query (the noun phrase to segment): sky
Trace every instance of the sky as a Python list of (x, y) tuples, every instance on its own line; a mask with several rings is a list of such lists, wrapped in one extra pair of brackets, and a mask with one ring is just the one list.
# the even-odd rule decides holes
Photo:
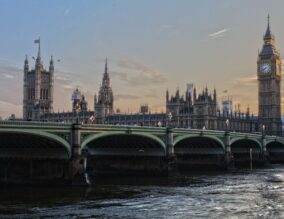
[(78, 87), (84, 93), (89, 104), (89, 109), (93, 111), (93, 95), (99, 91), (104, 70), (104, 61), (107, 56), (112, 89), (114, 93), (114, 108), (124, 112), (134, 113), (138, 111), (141, 104), (148, 104), (152, 112), (160, 112), (165, 111), (165, 100), (166, 88), (174, 94), (177, 88), (184, 94), (187, 83), (192, 83), (196, 86), (198, 94), (206, 85), (210, 91), (216, 88), (219, 101), (229, 95), (232, 99), (234, 104), (240, 104), (243, 111), (249, 106), (254, 114), (257, 114), (257, 93), (256, 64), (258, 51), (262, 46), (263, 42), (262, 38), (267, 26), (267, 15), (270, 14), (270, 25), (276, 39), (276, 47), (280, 53), (284, 50), (284, 31), (283, 24), (284, 16), (283, 12), (284, 4), (283, 0), (170, 0), (145, 0), (141, 1), (125, 0), (107, 0), (103, 1), (93, 0), (0, 0), (0, 117), (6, 118), (13, 113), (18, 117), (22, 117), (23, 81), (23, 67), (25, 55), (28, 55), (30, 68), (34, 68), (34, 61), (32, 57), (37, 55), (37, 46), (33, 41), (40, 36), (41, 40), (41, 51), (44, 64), (47, 70), (51, 54), (59, 62), (55, 62), (55, 90), (54, 111), (71, 111), (71, 92)]

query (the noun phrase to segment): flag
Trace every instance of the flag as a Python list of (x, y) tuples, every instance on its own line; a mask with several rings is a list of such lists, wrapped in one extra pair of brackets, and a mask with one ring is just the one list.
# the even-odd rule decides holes
[(34, 39), (34, 43), (39, 44), (40, 42), (40, 38), (39, 38), (35, 40)]

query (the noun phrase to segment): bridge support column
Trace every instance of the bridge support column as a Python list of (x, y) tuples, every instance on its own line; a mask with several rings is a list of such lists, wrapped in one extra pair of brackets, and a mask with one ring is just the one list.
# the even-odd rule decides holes
[(268, 161), (268, 154), (266, 144), (266, 139), (265, 135), (262, 135), (262, 153), (264, 165), (266, 165)]
[(225, 131), (225, 164), (227, 169), (232, 169), (234, 165), (233, 164), (233, 158), (231, 150), (230, 139), (230, 135), (229, 131)]
[(168, 172), (168, 176), (178, 175), (176, 174), (178, 174), (176, 162), (176, 157), (174, 152), (173, 137), (173, 129), (169, 127), (168, 126), (166, 130), (167, 148), (167, 158)]
[(85, 184), (84, 179), (84, 167), (83, 156), (82, 156), (80, 147), (81, 141), (81, 132), (80, 134), (81, 125), (78, 123), (74, 123), (76, 124), (72, 124), (72, 155), (71, 160), (70, 175), (70, 179), (73, 185), (74, 184)]
[(174, 157), (174, 152), (173, 137), (173, 132), (172, 128), (167, 128), (166, 131), (167, 147), (167, 157)]

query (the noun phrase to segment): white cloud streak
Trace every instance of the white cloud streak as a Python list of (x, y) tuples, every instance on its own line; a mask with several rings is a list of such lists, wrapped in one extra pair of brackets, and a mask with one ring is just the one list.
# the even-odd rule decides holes
[(221, 30), (220, 30), (213, 33), (210, 33), (208, 36), (209, 38), (214, 39), (224, 37), (229, 30), (231, 30), (231, 28), (226, 28)]
[(131, 70), (131, 74), (136, 74), (134, 75), (129, 75), (130, 73), (122, 72), (112, 72), (110, 73), (114, 76), (118, 76), (119, 78), (130, 86), (146, 86), (157, 85), (165, 83), (167, 80), (165, 76), (161, 73), (157, 71), (152, 69), (149, 67), (145, 65), (129, 59), (127, 58), (128, 59), (120, 60), (116, 63), (118, 67), (122, 68), (127, 71)]

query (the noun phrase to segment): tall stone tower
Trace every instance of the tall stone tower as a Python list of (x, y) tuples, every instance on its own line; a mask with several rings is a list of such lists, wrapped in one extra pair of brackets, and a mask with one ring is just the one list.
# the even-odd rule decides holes
[(45, 113), (49, 113), (53, 111), (53, 95), (54, 73), (54, 65), (52, 57), (51, 58), (49, 67), (49, 71), (45, 70), (41, 59), (40, 46), (40, 39), (34, 41), (38, 44), (38, 52), (37, 57), (35, 63), (35, 68), (30, 71), (29, 70), (28, 58), (26, 57), (24, 67), (24, 88), (23, 93), (24, 91), (23, 100), (23, 120), (40, 120), (42, 115)]
[(258, 100), (259, 122), (260, 130), (264, 127), (267, 134), (276, 135), (282, 135), (281, 109), (281, 59), (279, 54), (275, 47), (275, 39), (270, 30), (269, 15), (268, 20), (267, 29), (263, 37), (264, 43), (262, 47), (261, 51), (258, 55), (257, 66), (258, 90)]
[(110, 86), (110, 79), (108, 71), (108, 67), (107, 60), (106, 58), (105, 65), (105, 70), (103, 75), (102, 84), (99, 91), (98, 98), (97, 97), (95, 94), (94, 99), (94, 107), (96, 115), (96, 122), (99, 123), (104, 123), (106, 117), (113, 114), (113, 94), (112, 89)]

